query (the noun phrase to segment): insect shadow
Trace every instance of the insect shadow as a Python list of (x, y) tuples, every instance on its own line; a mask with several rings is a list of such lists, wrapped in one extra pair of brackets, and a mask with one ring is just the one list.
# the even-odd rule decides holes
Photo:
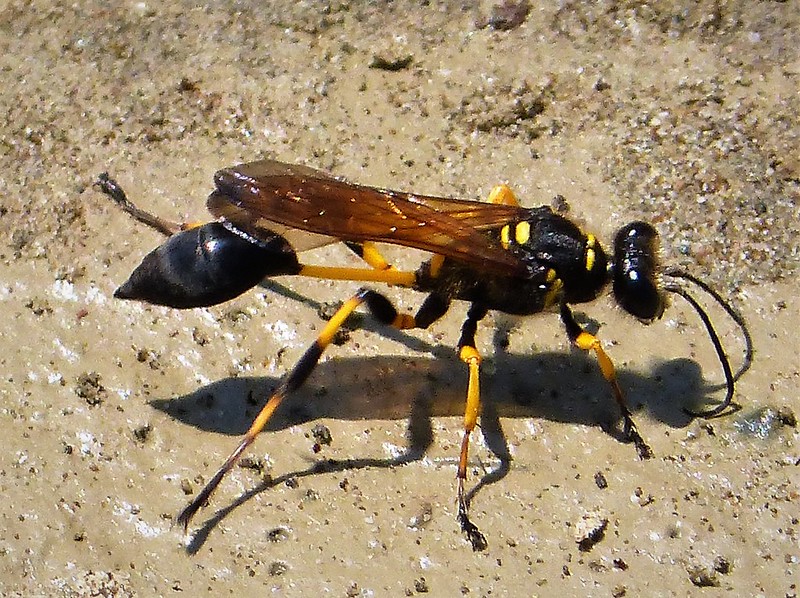
[[(421, 459), (434, 441), (432, 417), (463, 417), (466, 371), (454, 354), (450, 358), (381, 356), (330, 360), (320, 364), (306, 384), (287, 399), (266, 426), (265, 431), (276, 431), (318, 420), (408, 420), (406, 451), (394, 457), (319, 458), (306, 468), (265, 479), (214, 514), (194, 533), (186, 550), (191, 554), (198, 552), (210, 532), (232, 511), (262, 492), (293, 479), (326, 473), (367, 468), (391, 468)], [(500, 352), (484, 361), (481, 422), (480, 429), (486, 445), (499, 462), (482, 474), (467, 496), (470, 501), (482, 488), (503, 479), (510, 470), (511, 455), (500, 418), (529, 418), (600, 427), (618, 440), (623, 440), (617, 407), (595, 361), (580, 351), (517, 355)], [(281, 380), (273, 377), (228, 377), (179, 398), (150, 400), (152, 407), (196, 428), (238, 437), (248, 429), (254, 416)], [(656, 362), (649, 373), (620, 368), (617, 375), (634, 411), (647, 413), (654, 419), (674, 428), (686, 426), (692, 419), (683, 409), (688, 405), (704, 404), (702, 400), (721, 387), (705, 382), (697, 362), (685, 358)]]

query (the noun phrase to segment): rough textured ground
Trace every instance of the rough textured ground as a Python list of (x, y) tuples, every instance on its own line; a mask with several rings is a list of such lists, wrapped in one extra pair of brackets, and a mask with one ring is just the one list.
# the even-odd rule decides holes
[[(4, 595), (238, 595), (275, 590), (286, 595), (591, 595), (595, 596), (796, 595), (800, 556), (798, 474), (798, 313), (800, 17), (793, 2), (601, 2), (521, 3), (297, 2), (125, 3), (112, 10), (104, 2), (42, 2), (6, 2), (0, 10), (0, 292), (4, 325), (0, 330), (2, 456), (0, 460), (0, 592)], [(719, 397), (720, 368), (698, 319), (680, 300), (653, 326), (641, 327), (603, 298), (582, 310), (607, 344), (655, 458), (644, 463), (608, 430), (617, 413), (592, 360), (570, 351), (555, 316), (488, 319), (480, 334), (487, 408), (472, 454), (473, 516), (490, 541), (486, 553), (473, 553), (454, 522), (455, 467), (466, 375), (452, 350), (464, 310), (458, 308), (430, 331), (404, 335), (383, 332), (369, 321), (329, 357), (251, 450), (251, 468), (236, 468), (194, 523), (188, 545), (171, 519), (224, 459), (271, 388), (317, 334), (320, 305), (347, 297), (356, 285), (286, 280), (220, 307), (183, 313), (112, 300), (110, 294), (160, 238), (132, 222), (90, 187), (97, 174), (108, 169), (143, 206), (172, 218), (201, 218), (215, 169), (264, 156), (309, 164), (369, 184), (479, 199), (501, 180), (511, 183), (525, 205), (548, 204), (561, 194), (575, 218), (608, 242), (621, 224), (641, 217), (654, 223), (663, 236), (665, 262), (680, 264), (713, 284), (744, 313), (752, 330), (757, 360), (736, 388), (741, 412), (709, 422), (687, 418), (681, 408)], [(736, 368), (742, 360), (739, 336), (719, 310), (711, 311)], [(314, 256), (319, 262), (355, 260), (348, 252), (330, 246)], [(391, 290), (401, 308), (413, 310), (422, 297)], [(314, 425), (327, 425), (333, 442), (315, 449)], [(407, 267), (415, 264), (403, 251), (389, 253)], [(604, 534), (580, 545), (605, 520)], [(495, 454), (514, 457), (507, 471)]]

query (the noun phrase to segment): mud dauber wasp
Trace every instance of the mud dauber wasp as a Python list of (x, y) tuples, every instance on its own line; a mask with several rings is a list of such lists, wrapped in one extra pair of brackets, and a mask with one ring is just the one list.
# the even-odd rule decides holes
[[(398, 329), (427, 328), (446, 313), (454, 299), (470, 304), (457, 347), (469, 373), (463, 435), (457, 472), (458, 522), (476, 551), (486, 548), (486, 538), (470, 520), (465, 489), (469, 441), (480, 411), (479, 374), (481, 358), (474, 341), (478, 323), (491, 310), (522, 316), (557, 310), (571, 342), (582, 350), (594, 352), (621, 412), (624, 434), (644, 460), (653, 454), (639, 433), (616, 378), (614, 366), (596, 337), (583, 329), (573, 315), (571, 305), (594, 301), (610, 283), (615, 301), (627, 312), (647, 324), (660, 317), (666, 306), (666, 292), (682, 296), (697, 312), (717, 353), (725, 378), (726, 396), (716, 408), (686, 412), (693, 416), (714, 417), (731, 408), (735, 382), (748, 368), (752, 358), (752, 342), (743, 317), (708, 284), (683, 270), (659, 267), (658, 234), (653, 226), (642, 221), (625, 225), (615, 236), (613, 256), (608, 256), (596, 238), (548, 207), (522, 208), (507, 185), (495, 186), (486, 202), (426, 196), (354, 184), (311, 168), (266, 159), (219, 170), (207, 206), (217, 221), (193, 226), (166, 221), (134, 206), (116, 182), (103, 173), (95, 185), (137, 220), (167, 235), (169, 239), (148, 255), (113, 296), (180, 308), (211, 306), (236, 297), (270, 276), (295, 275), (405, 286), (428, 294), (415, 315), (400, 313), (381, 293), (363, 288), (341, 306), (266, 403), (235, 450), (198, 495), (176, 518), (185, 529), (286, 397), (304, 383), (348, 316), (363, 304), (379, 322)], [(689, 282), (708, 294), (742, 330), (745, 344), (744, 363), (735, 375), (707, 313), (682, 284)], [(363, 259), (368, 267), (352, 268), (301, 264), (297, 253), (332, 242), (343, 242)], [(377, 242), (420, 249), (434, 254), (414, 272), (394, 269), (381, 255)]]

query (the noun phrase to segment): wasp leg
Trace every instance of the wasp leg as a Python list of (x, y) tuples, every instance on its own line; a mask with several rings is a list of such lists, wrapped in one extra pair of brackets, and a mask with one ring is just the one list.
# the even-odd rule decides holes
[(366, 262), (373, 269), (302, 265), (300, 275), (318, 278), (341, 280), (350, 280), (364, 282), (377, 282), (406, 287), (413, 287), (417, 281), (416, 273), (398, 270), (389, 264), (374, 243), (370, 242), (359, 243), (353, 242), (345, 242), (347, 247)]
[(383, 256), (375, 243), (371, 242), (345, 242), (345, 245), (374, 269), (379, 270), (389, 270), (394, 268)]
[[(358, 243), (352, 242), (346, 242), (345, 245), (370, 265), (374, 269), (382, 271), (397, 271), (383, 256), (375, 244), (371, 242)], [(432, 278), (437, 278), (445, 260), (444, 256), (437, 254), (433, 254), (429, 264), (428, 275)], [(413, 282), (412, 284), (403, 286), (413, 286)]]
[(446, 300), (428, 298), (415, 316), (407, 314), (399, 314), (389, 300), (379, 293), (371, 290), (361, 289), (339, 309), (325, 326), (317, 338), (287, 375), (256, 417), (237, 447), (193, 501), (177, 516), (176, 523), (181, 524), (186, 531), (190, 522), (199, 509), (205, 505), (226, 474), (231, 470), (245, 450), (249, 447), (268, 422), (276, 410), (287, 396), (299, 388), (309, 376), (338, 331), (350, 315), (358, 306), (365, 304), (374, 317), (382, 323), (401, 329), (420, 327), (420, 322), (426, 327), (445, 313), (449, 304)]
[(603, 349), (598, 338), (582, 329), (575, 319), (567, 303), (562, 303), (560, 311), (561, 318), (571, 342), (580, 349), (594, 352), (603, 375), (611, 386), (614, 396), (622, 415), (624, 424), (623, 431), (626, 438), (634, 444), (641, 459), (647, 459), (653, 456), (652, 450), (640, 435), (628, 407), (616, 377), (615, 369), (611, 360)]
[(280, 385), (256, 417), (236, 449), (232, 452), (223, 465), (198, 495), (178, 516), (176, 522), (182, 525), (186, 531), (192, 518), (199, 509), (204, 506), (225, 475), (231, 470), (242, 454), (252, 443), (268, 422), (285, 397), (302, 385), (315, 367), (323, 353), (347, 318), (357, 307), (367, 300), (367, 296), (370, 291), (361, 290), (340, 308), (323, 329), (317, 339), (306, 351), (294, 367), (283, 380)]
[(382, 283), (405, 287), (415, 287), (417, 280), (416, 273), (392, 269), (380, 271), (372, 269), (322, 266), (303, 264), (297, 274), (304, 276), (332, 280), (341, 280)]
[(124, 191), (115, 180), (110, 178), (108, 174), (104, 172), (99, 175), (97, 181), (92, 185), (97, 189), (109, 197), (124, 211), (136, 220), (158, 231), (167, 236), (170, 236), (179, 231), (185, 229), (184, 225), (164, 219), (139, 208), (128, 199)]
[(518, 206), (519, 203), (515, 195), (508, 185), (504, 184), (494, 186), (487, 198), (487, 203), (505, 205)]
[(467, 536), (475, 552), (485, 550), (487, 546), (486, 538), (470, 520), (468, 515), (469, 505), (464, 488), (467, 475), (467, 466), (470, 434), (475, 428), (480, 410), (480, 397), (479, 374), (481, 358), (475, 345), (475, 337), (478, 322), (486, 315), (487, 309), (481, 305), (472, 304), (462, 328), (459, 343), (459, 357), (468, 366), (469, 374), (466, 404), (464, 418), (464, 430), (457, 473), (458, 487), (457, 499), (458, 503), (458, 512), (457, 517), (463, 531)]

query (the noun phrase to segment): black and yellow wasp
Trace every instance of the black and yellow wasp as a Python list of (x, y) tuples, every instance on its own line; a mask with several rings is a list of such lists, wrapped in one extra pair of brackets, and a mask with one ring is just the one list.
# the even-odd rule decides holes
[[(134, 207), (117, 183), (103, 173), (95, 185), (137, 220), (168, 235), (167, 241), (147, 255), (114, 296), (180, 308), (210, 306), (232, 299), (260, 283), (266, 276), (295, 275), (396, 285), (428, 293), (415, 315), (399, 313), (386, 297), (373, 290), (362, 289), (342, 305), (266, 403), (235, 450), (200, 493), (176, 518), (186, 529), (195, 513), (205, 505), (218, 484), (258, 435), (282, 401), (308, 378), (321, 356), (349, 315), (363, 304), (379, 322), (400, 329), (427, 328), (446, 313), (455, 299), (469, 304), (458, 343), (459, 357), (469, 368), (463, 436), (457, 472), (458, 521), (476, 551), (486, 547), (485, 537), (470, 520), (465, 489), (469, 441), (480, 412), (479, 373), (481, 358), (474, 341), (478, 323), (491, 310), (518, 315), (532, 315), (549, 310), (558, 311), (570, 341), (581, 349), (594, 352), (621, 411), (625, 437), (634, 443), (641, 458), (650, 457), (651, 450), (639, 434), (616, 378), (614, 367), (597, 338), (579, 326), (569, 306), (592, 301), (610, 284), (617, 304), (644, 323), (659, 318), (666, 307), (665, 291), (682, 295), (697, 311), (715, 348), (726, 379), (727, 394), (719, 406), (690, 414), (711, 418), (731, 407), (735, 381), (749, 366), (752, 353), (749, 333), (741, 316), (709, 286), (684, 271), (659, 268), (657, 232), (644, 221), (625, 225), (615, 236), (613, 256), (607, 254), (595, 237), (547, 207), (522, 208), (507, 185), (494, 187), (487, 202), (432, 197), (353, 184), (308, 167), (264, 160), (219, 170), (207, 204), (216, 221), (194, 226), (170, 222)], [(734, 375), (720, 341), (705, 311), (680, 283), (688, 280), (709, 294), (741, 328), (747, 348), (743, 367)], [(298, 251), (331, 242), (343, 242), (365, 260), (367, 268), (309, 265), (299, 262)], [(397, 270), (387, 263), (374, 243), (386, 243), (425, 250), (433, 256), (414, 272)]]

